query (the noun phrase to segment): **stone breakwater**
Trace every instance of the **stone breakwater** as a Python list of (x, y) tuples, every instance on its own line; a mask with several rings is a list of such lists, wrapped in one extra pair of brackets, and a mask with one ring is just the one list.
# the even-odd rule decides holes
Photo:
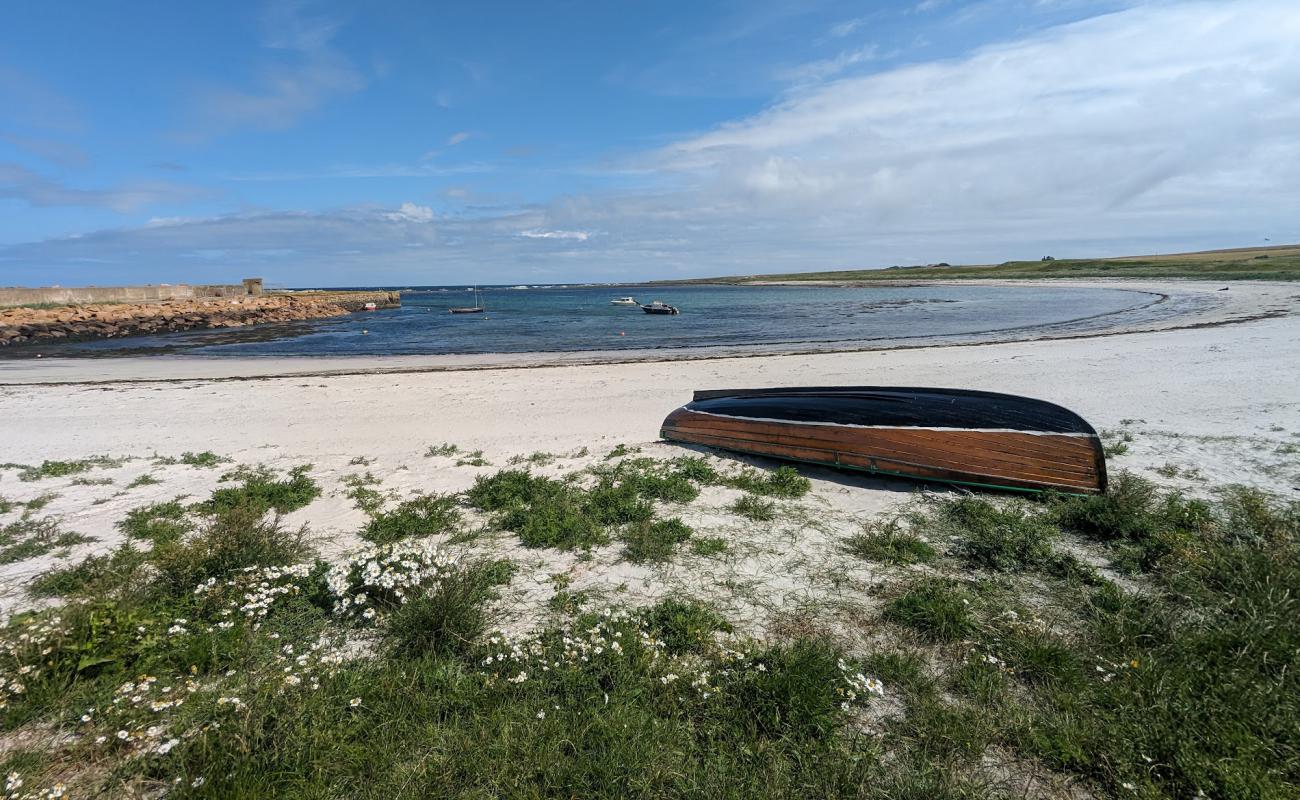
[(274, 294), (227, 299), (223, 298), (180, 300), (157, 302), (72, 305), (52, 308), (0, 308), (0, 347), (29, 343), (107, 338), (180, 331), (199, 328), (214, 329), (332, 317), (364, 310), (371, 304), (378, 309), (400, 307), (400, 292), (309, 292)]

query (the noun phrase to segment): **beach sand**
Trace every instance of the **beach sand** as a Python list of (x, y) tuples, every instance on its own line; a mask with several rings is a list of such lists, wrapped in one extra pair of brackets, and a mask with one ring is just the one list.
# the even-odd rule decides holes
[[(697, 389), (782, 385), (864, 384), (963, 387), (1029, 395), (1071, 407), (1100, 430), (1127, 432), (1130, 451), (1111, 460), (1111, 471), (1129, 469), (1194, 493), (1237, 481), (1296, 499), (1300, 492), (1300, 287), (1283, 284), (1233, 285), (1194, 315), (1132, 324), (1133, 332), (1104, 336), (908, 349), (550, 366), (423, 363), (316, 364), (281, 360), (9, 361), (0, 372), (0, 462), (27, 464), (105, 454), (132, 460), (78, 476), (113, 481), (97, 485), (76, 484), (71, 477), (22, 482), (15, 467), (0, 468), (0, 497), (22, 502), (53, 494), (40, 512), (97, 541), (0, 566), (0, 606), (9, 611), (33, 604), (23, 587), (34, 575), (113, 547), (123, 539), (115, 526), (131, 508), (184, 495), (196, 501), (215, 488), (224, 469), (157, 465), (152, 457), (210, 450), (243, 464), (263, 464), (282, 470), (307, 463), (325, 491), (319, 500), (287, 517), (289, 524), (308, 524), (314, 544), (328, 558), (358, 546), (357, 532), (367, 518), (345, 494), (344, 475), (371, 473), (392, 496), (463, 490), (520, 456), (543, 450), (561, 457), (536, 471), (557, 476), (598, 462), (618, 444), (661, 458), (692, 451), (657, 441), (659, 422)], [(800, 468), (815, 484), (809, 497), (787, 503), (777, 521), (755, 524), (726, 510), (739, 492), (713, 487), (688, 507), (671, 509), (704, 536), (724, 538), (729, 550), (714, 557), (684, 556), (660, 567), (625, 562), (616, 543), (589, 555), (523, 549), (508, 532), (484, 532), (467, 547), (513, 558), (522, 566), (507, 602), (519, 626), (531, 625), (533, 610), (553, 592), (552, 576), (565, 575), (573, 588), (638, 603), (678, 592), (705, 597), (760, 632), (811, 609), (863, 602), (880, 577), (870, 565), (843, 555), (839, 542), (875, 516), (916, 501), (919, 493), (948, 489), (813, 468)], [(446, 442), (481, 454), (492, 466), (457, 465), (458, 456), (425, 456), (428, 446)], [(1219, 287), (1194, 283), (1164, 288), (1206, 298)], [(763, 462), (714, 453), (722, 467)], [(144, 473), (160, 482), (126, 488)], [(0, 517), (0, 525), (18, 518), (15, 510)]]

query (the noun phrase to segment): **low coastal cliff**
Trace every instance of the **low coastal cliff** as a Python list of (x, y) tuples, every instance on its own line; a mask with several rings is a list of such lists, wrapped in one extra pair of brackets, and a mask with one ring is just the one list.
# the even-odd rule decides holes
[(284, 293), (242, 297), (177, 300), (158, 302), (73, 305), (50, 308), (0, 308), (0, 346), (47, 341), (96, 339), (187, 330), (198, 328), (229, 328), (266, 323), (304, 320), (339, 316), (363, 310), (372, 302), (377, 309), (400, 307), (400, 292), (378, 291)]

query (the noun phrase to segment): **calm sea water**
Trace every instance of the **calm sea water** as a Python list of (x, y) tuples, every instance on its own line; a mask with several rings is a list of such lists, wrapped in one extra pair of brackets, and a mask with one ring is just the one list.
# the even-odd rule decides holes
[[(999, 334), (1014, 329), (1034, 329), (1126, 310), (1150, 303), (1151, 295), (1122, 290), (1063, 288), (1039, 285), (1024, 287), (961, 286), (876, 288), (689, 286), (659, 287), (492, 287), (480, 290), (486, 314), (452, 315), (448, 307), (472, 305), (474, 296), (463, 287), (404, 290), (402, 308), (315, 321), (67, 344), (42, 348), (47, 354), (94, 356), (181, 353), (208, 357), (506, 353), (766, 345), (797, 343), (869, 342)], [(682, 309), (677, 316), (646, 315), (639, 308), (610, 305), (611, 298), (632, 294), (641, 303), (659, 299)]]

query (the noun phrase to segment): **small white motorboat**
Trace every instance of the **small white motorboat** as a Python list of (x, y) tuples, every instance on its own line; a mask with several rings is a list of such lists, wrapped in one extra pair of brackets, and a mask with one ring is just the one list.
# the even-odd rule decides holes
[(634, 306), (638, 305), (637, 301), (632, 297), (628, 296), (611, 300), (610, 303), (614, 305), (630, 306)]

